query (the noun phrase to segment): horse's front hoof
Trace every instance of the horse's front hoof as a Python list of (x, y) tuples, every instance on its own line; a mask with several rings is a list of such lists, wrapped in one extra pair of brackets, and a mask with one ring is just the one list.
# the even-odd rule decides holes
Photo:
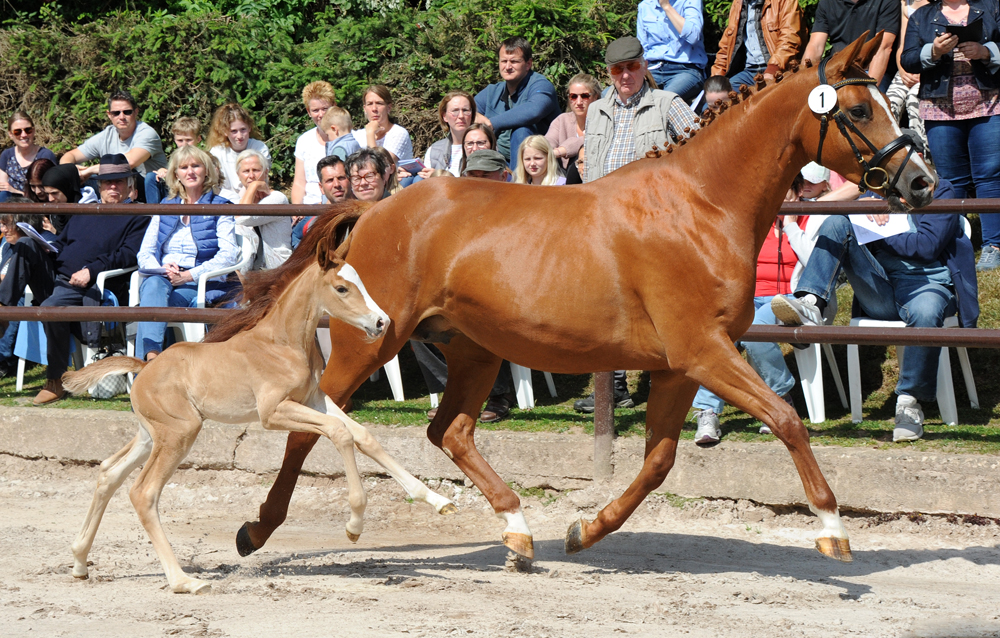
[(236, 539), (236, 547), (238, 552), (241, 557), (245, 557), (250, 555), (259, 549), (258, 547), (254, 546), (249, 534), (249, 528), (250, 522), (245, 522), (238, 532)]
[(355, 534), (349, 531), (350, 530), (345, 530), (346, 534), (348, 538), (352, 543), (355, 543), (359, 540), (360, 536), (360, 532), (359, 534)]
[(586, 548), (584, 528), (585, 522), (582, 518), (574, 522), (568, 529), (565, 541), (565, 551), (568, 556), (579, 552)]
[(187, 579), (172, 588), (173, 593), (182, 594), (191, 594), (198, 595), (209, 594), (211, 591), (211, 584), (208, 582), (196, 579)]
[(457, 513), (457, 507), (452, 503), (447, 503), (437, 512), (441, 515), (451, 515)]
[(511, 532), (504, 532), (502, 536), (503, 544), (519, 555), (528, 559), (534, 559), (533, 544), (532, 536), (526, 534)]
[(849, 539), (842, 539), (827, 537), (821, 537), (816, 540), (815, 547), (821, 553), (842, 562), (853, 562), (852, 552), (850, 548)]

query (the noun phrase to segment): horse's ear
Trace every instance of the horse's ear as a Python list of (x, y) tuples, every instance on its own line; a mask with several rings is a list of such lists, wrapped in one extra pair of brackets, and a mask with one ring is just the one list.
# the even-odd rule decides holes
[[(846, 77), (846, 72), (856, 63), (861, 63), (860, 56), (869, 32), (867, 31), (857, 39), (832, 57), (827, 65), (826, 70), (827, 80), (830, 84)], [(881, 42), (880, 36), (877, 41)]]
[(879, 50), (882, 42), (885, 31), (881, 30), (871, 40), (865, 43), (860, 52), (857, 62), (862, 69), (868, 69), (872, 60)]
[(317, 261), (321, 269), (325, 271), (334, 268), (343, 262), (337, 258), (335, 250), (330, 248), (329, 242), (327, 237), (323, 237), (317, 242), (316, 253)]

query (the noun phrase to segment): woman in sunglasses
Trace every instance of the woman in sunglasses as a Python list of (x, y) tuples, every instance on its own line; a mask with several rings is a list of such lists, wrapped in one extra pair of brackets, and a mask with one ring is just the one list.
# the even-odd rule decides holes
[(35, 145), (35, 128), (30, 116), (22, 112), (17, 112), (8, 120), (7, 133), (13, 143), (12, 147), (5, 149), (0, 155), (0, 203), (5, 202), (11, 195), (26, 195), (28, 186), (27, 181), (27, 170), (36, 159), (47, 159), (54, 163), (57, 161), (56, 157), (49, 149)]
[(578, 154), (584, 143), (584, 133), (587, 114), (590, 104), (599, 98), (601, 91), (599, 83), (592, 75), (581, 73), (571, 78), (568, 85), (568, 98), (566, 112), (558, 116), (551, 124), (545, 137), (551, 145), (564, 170), (568, 168), (569, 164)]

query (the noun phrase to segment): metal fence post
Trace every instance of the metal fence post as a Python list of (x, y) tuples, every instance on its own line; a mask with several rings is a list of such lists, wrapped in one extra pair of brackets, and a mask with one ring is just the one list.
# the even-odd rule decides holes
[(595, 401), (594, 422), (595, 436), (594, 459), (594, 481), (606, 481), (612, 477), (613, 469), (611, 458), (614, 435), (613, 376), (611, 372), (597, 372), (595, 376)]

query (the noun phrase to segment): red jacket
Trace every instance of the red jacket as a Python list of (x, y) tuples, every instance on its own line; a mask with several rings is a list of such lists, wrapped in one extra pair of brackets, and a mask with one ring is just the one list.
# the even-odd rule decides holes
[[(790, 281), (798, 259), (788, 240), (787, 236), (783, 231), (780, 235), (780, 254), (779, 250), (779, 240), (774, 231), (775, 224), (768, 233), (757, 259), (756, 283), (754, 296), (758, 297), (792, 293)], [(808, 216), (799, 216), (797, 222), (802, 229), (808, 221)]]

